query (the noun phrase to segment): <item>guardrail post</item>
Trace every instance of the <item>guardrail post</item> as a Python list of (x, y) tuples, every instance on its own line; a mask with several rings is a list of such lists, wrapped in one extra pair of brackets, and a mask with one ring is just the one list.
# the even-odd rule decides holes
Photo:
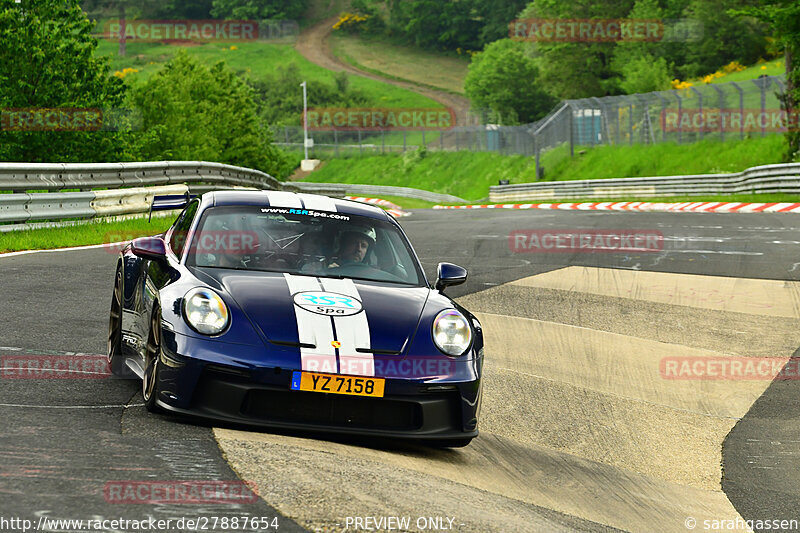
[(385, 153), (385, 130), (381, 130), (381, 152), (382, 154)]
[(362, 155), (363, 155), (363, 149), (362, 142), (361, 129), (357, 130), (358, 139), (359, 149), (359, 154)]
[(406, 152), (407, 146), (407, 131), (405, 130), (403, 130), (403, 152)]

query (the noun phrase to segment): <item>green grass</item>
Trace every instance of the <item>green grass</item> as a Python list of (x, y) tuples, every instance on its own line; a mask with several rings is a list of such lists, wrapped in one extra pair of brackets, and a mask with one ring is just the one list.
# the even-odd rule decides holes
[(461, 94), (465, 91), (463, 87), (469, 64), (469, 55), (456, 57), (423, 50), (415, 47), (387, 42), (386, 38), (379, 38), (368, 36), (356, 36), (334, 31), (331, 41), (333, 53), (342, 60), (360, 69), (389, 78)]
[[(544, 154), (541, 159), (545, 172), (544, 180), (560, 180), (613, 178), (735, 172), (754, 166), (781, 162), (781, 156), (784, 150), (783, 135), (769, 135), (763, 138), (725, 141), (709, 140), (680, 145), (671, 143), (632, 146), (604, 146), (585, 149), (585, 154), (578, 154), (585, 148), (575, 147), (575, 158), (569, 158), (566, 146)], [(525, 173), (522, 180), (515, 180), (511, 182), (531, 181), (526, 177), (533, 175)]]
[[(39, 249), (51, 249), (76, 246), (111, 243), (131, 240), (138, 237), (155, 235), (163, 232), (170, 227), (175, 218), (174, 216), (160, 217), (154, 217), (150, 223), (146, 217), (111, 222), (101, 221), (94, 221), (63, 227), (35, 229), (0, 233), (0, 253), (16, 251)], [(118, 247), (109, 248), (109, 253), (117, 254)]]
[[(193, 46), (181, 46), (172, 44), (133, 42), (127, 43), (127, 54), (124, 58), (117, 55), (118, 43), (100, 39), (98, 47), (98, 54), (111, 56), (112, 70), (121, 72), (125, 68), (134, 68), (140, 71), (124, 75), (125, 79), (133, 84), (140, 83), (157, 71), (181, 49), (186, 49), (189, 54), (210, 65), (222, 60), (234, 70), (246, 73), (256, 80), (270, 77), (279, 66), (285, 66), (292, 62), (296, 63), (302, 76), (309, 81), (320, 81), (333, 85), (335, 73), (309, 62), (290, 45), (265, 42), (246, 42), (228, 43), (216, 42)], [(442, 107), (437, 102), (408, 90), (358, 76), (350, 76), (350, 86), (361, 91), (375, 104), (388, 107)], [(309, 94), (309, 105), (313, 107), (313, 94)], [(231, 45), (237, 49), (231, 50)]]
[[(331, 159), (325, 166), (308, 177), (306, 181), (404, 186), (455, 195), (470, 201), (487, 198), (489, 185), (497, 185), (500, 179), (508, 179), (512, 183), (535, 182), (535, 163), (533, 158), (519, 155), (503, 155), (491, 152), (428, 152), (423, 156), (418, 152)], [(566, 146), (541, 155), (541, 163), (545, 171), (545, 180), (567, 180), (735, 172), (754, 166), (779, 162), (783, 148), (783, 136), (774, 135), (764, 138), (724, 142), (708, 141), (685, 145), (665, 144), (634, 146), (605, 146), (587, 150), (584, 154), (569, 158)]]
[[(712, 83), (721, 83), (745, 81), (755, 79), (762, 75), (777, 76), (785, 73), (785, 61), (781, 58), (760, 62), (754, 65), (752, 65), (741, 71), (730, 73), (718, 78), (713, 79)], [(695, 84), (702, 84), (702, 78), (690, 81)]]

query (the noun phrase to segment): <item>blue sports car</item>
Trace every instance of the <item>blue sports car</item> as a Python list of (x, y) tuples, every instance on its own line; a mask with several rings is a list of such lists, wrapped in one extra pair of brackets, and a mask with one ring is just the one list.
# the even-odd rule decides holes
[(478, 434), (483, 350), (482, 326), (474, 316), (442, 293), (445, 287), (466, 281), (466, 269), (442, 262), (432, 289), (404, 232), (392, 216), (372, 205), (315, 195), (273, 191), (215, 191), (197, 197), (155, 197), (153, 209), (184, 209), (170, 229), (161, 236), (135, 239), (119, 253), (109, 322), (108, 355), (112, 370), (116, 375), (141, 378), (146, 408), (256, 426), (417, 439), (437, 446), (465, 446)]

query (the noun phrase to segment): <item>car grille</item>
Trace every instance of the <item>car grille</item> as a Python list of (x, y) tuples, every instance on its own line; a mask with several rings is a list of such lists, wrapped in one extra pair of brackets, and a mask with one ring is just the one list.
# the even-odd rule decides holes
[(361, 397), (351, 397), (311, 392), (260, 390), (250, 390), (242, 403), (242, 414), (249, 418), (278, 422), (293, 422), (331, 426), (395, 430), (412, 430), (420, 428), (422, 424), (422, 415), (420, 405), (412, 402)]

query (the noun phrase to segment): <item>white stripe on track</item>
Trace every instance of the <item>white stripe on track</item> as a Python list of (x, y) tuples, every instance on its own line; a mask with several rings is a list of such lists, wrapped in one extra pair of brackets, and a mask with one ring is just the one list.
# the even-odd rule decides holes
[(105, 247), (111, 247), (125, 245), (130, 241), (123, 241), (125, 242), (106, 243), (102, 244), (73, 247), (50, 249), (43, 249), (19, 251), (14, 252), (0, 253), (0, 258), (10, 257), (29, 254), (40, 253), (49, 253), (93, 249)]
[(96, 406), (92, 405), (59, 406), (53, 405), (40, 405), (18, 404), (10, 404), (0, 403), (0, 407), (23, 408), (34, 408), (57, 409), (98, 409), (121, 408), (141, 407), (145, 405), (144, 403), (138, 404), (99, 405)]

